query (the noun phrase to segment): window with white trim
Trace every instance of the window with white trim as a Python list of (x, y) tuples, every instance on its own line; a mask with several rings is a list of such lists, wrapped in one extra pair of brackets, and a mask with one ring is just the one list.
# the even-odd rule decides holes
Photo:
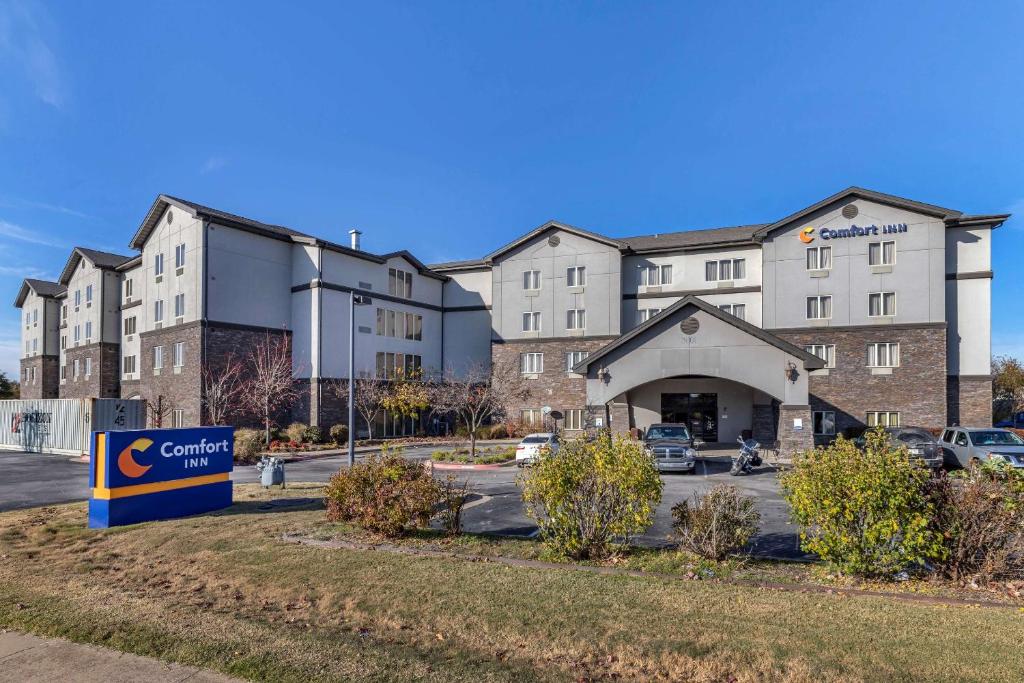
[(131, 301), (133, 294), (133, 278), (126, 278), (124, 281), (124, 299), (127, 301)]
[(154, 303), (154, 322), (162, 322), (163, 318), (163, 300), (156, 300)]
[(825, 361), (825, 368), (835, 368), (835, 344), (811, 344), (804, 347), (805, 351), (820, 358)]
[(37, 353), (38, 351), (38, 338), (33, 338), (32, 341), (32, 350), (33, 354)]
[(137, 324), (137, 320), (136, 316), (125, 317), (123, 326), (124, 328), (124, 336), (130, 336), (136, 334)]
[(395, 268), (389, 268), (389, 294), (408, 299), (412, 297), (412, 273), (407, 271)]
[(523, 323), (522, 332), (541, 332), (541, 312), (524, 312), (522, 317)]
[(61, 308), (61, 315), (62, 321), (66, 322), (68, 315), (68, 308), (67, 304), (63, 304)]
[(174, 301), (175, 317), (183, 317), (185, 312), (185, 297), (184, 293), (180, 293), (175, 295)]
[[(123, 357), (123, 375), (133, 375), (136, 371), (136, 356), (132, 355)], [(77, 372), (77, 366), (76, 368), (76, 374)]]
[(885, 241), (883, 242), (875, 242), (869, 243), (868, 253), (870, 266), (893, 265), (895, 260), (895, 241)]
[(91, 377), (92, 369), (92, 358), (86, 356), (84, 364), (84, 374), (85, 378)]
[(869, 294), (869, 316), (873, 317), (886, 316), (894, 316), (896, 313), (896, 296), (895, 292), (878, 292)]
[(745, 320), (745, 304), (723, 304), (718, 306), (722, 310), (742, 320)]
[(76, 382), (80, 378), (80, 359), (75, 358), (73, 362), (73, 377)]
[(162, 345), (153, 347), (153, 366), (154, 370), (161, 370), (164, 365), (163, 361), (164, 353), (164, 347)]
[(571, 351), (566, 353), (566, 368), (567, 372), (572, 372), (574, 367), (589, 356), (589, 351)]
[(62, 382), (66, 381), (67, 377), (67, 366), (65, 365), (61, 365), (60, 368), (60, 379)]
[(710, 260), (705, 262), (705, 277), (708, 282), (737, 280), (745, 278), (745, 259), (724, 259), (720, 260)]
[(640, 269), (640, 285), (647, 287), (671, 285), (673, 276), (671, 263), (663, 265), (654, 265), (642, 266)]
[(582, 430), (584, 424), (583, 415), (584, 411), (581, 409), (565, 409), (564, 425), (564, 429), (569, 430)]
[(533, 291), (540, 290), (541, 286), (541, 274), (539, 270), (529, 270), (523, 272), (523, 289), (526, 290)]
[(75, 325), (73, 329), (73, 340), (76, 346), (80, 341), (80, 325)]
[(818, 435), (835, 435), (835, 415), (834, 411), (813, 411), (812, 418), (813, 434)]
[(566, 328), (569, 330), (581, 330), (585, 329), (586, 313), (584, 309), (570, 309), (567, 311), (566, 322)]
[(885, 427), (900, 427), (900, 413), (895, 411), (869, 411), (866, 416), (866, 422), (868, 427), (882, 426)]
[(67, 335), (61, 335), (61, 342), (60, 346), (61, 350), (65, 350), (67, 347)]
[(831, 246), (818, 246), (816, 247), (808, 247), (806, 250), (806, 270), (830, 270), (832, 266)]
[(521, 374), (539, 374), (543, 373), (544, 364), (543, 359), (544, 354), (540, 352), (528, 352), (520, 354), (521, 360)]
[(174, 409), (172, 412), (172, 428), (184, 428), (184, 409)]
[(74, 304), (77, 310), (81, 303), (81, 290), (75, 290), (74, 295)]
[(85, 292), (85, 301), (87, 305), (92, 303), (93, 297), (93, 285), (86, 285)]
[(638, 309), (638, 320), (641, 324), (654, 317), (661, 312), (662, 309), (658, 308), (650, 308), (646, 309)]
[(832, 295), (817, 296), (807, 297), (806, 302), (806, 313), (807, 319), (830, 319), (832, 314)]
[(890, 368), (900, 366), (900, 350), (899, 343), (869, 343), (867, 346), (867, 363), (868, 367)]
[(90, 344), (92, 337), (92, 321), (86, 321), (85, 326), (85, 342)]
[(586, 284), (586, 270), (585, 266), (573, 266), (567, 268), (566, 279), (566, 285), (569, 287), (584, 287)]
[(162, 253), (158, 253), (154, 255), (154, 276), (159, 277), (163, 275), (164, 269), (164, 257)]
[(175, 269), (182, 268), (185, 264), (185, 253), (186, 247), (184, 243), (182, 243), (175, 246)]
[(520, 411), (520, 420), (523, 425), (532, 426), (540, 426), (543, 422), (543, 412), (539, 409), (524, 409)]
[(376, 377), (383, 379), (394, 379), (402, 377), (411, 378), (419, 378), (421, 373), (422, 359), (421, 355), (387, 352), (376, 352)]
[(184, 363), (184, 358), (185, 342), (176, 342), (173, 346), (173, 355), (172, 353), (173, 366), (177, 368), (183, 367)]

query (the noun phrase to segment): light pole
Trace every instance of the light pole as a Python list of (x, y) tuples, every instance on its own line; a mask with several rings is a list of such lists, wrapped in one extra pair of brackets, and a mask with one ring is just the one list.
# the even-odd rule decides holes
[(350, 469), (355, 463), (355, 452), (354, 448), (355, 434), (355, 408), (354, 404), (355, 394), (354, 380), (355, 376), (355, 334), (356, 326), (354, 314), (356, 305), (369, 305), (373, 301), (368, 297), (351, 291), (349, 312), (350, 316), (349, 350), (348, 359), (349, 376), (348, 381), (348, 462)]

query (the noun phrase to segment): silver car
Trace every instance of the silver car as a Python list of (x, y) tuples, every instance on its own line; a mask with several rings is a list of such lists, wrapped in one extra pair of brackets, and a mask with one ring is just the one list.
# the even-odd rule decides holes
[(661, 423), (651, 425), (647, 430), (644, 437), (644, 448), (654, 458), (657, 469), (661, 472), (672, 471), (695, 472), (696, 452), (693, 448), (693, 441), (689, 432), (685, 425), (673, 423)]
[(953, 427), (944, 430), (939, 443), (961, 467), (970, 467), (983, 463), (1005, 463), (1016, 468), (1024, 468), (1024, 440), (1009, 430), (994, 428), (977, 429)]

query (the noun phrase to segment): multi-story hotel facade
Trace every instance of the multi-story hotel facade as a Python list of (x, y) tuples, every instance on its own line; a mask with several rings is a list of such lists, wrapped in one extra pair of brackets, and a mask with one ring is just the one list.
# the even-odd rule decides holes
[[(393, 377), (399, 370), (433, 372), (508, 359), (518, 364), (532, 391), (511, 417), (537, 423), (554, 414), (565, 431), (607, 426), (618, 432), (662, 421), (683, 421), (707, 441), (730, 441), (745, 433), (795, 448), (865, 424), (988, 425), (991, 420), (991, 233), (1008, 215), (977, 215), (852, 187), (771, 223), (630, 237), (610, 237), (551, 220), (480, 259), (427, 266), (407, 251), (377, 254), (361, 249), (357, 230), (346, 245), (164, 195), (156, 199), (129, 243), (133, 256), (75, 248), (57, 284), (26, 279), (18, 295), (23, 334), (22, 384), (24, 397), (111, 396), (166, 402), (171, 425), (202, 423), (202, 368), (217, 368), (269, 334), (287, 337), (303, 397), (292, 412), (296, 420), (327, 426), (343, 419), (343, 398), (331, 388), (353, 376)], [(384, 417), (381, 427), (389, 434), (409, 433), (418, 426)], [(355, 373), (348, 370), (349, 325), (355, 325)], [(352, 293), (372, 299), (348, 318)]]

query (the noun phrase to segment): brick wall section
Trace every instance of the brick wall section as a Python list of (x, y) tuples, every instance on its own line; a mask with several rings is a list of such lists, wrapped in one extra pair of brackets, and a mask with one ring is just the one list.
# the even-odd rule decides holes
[[(298, 380), (300, 397), (291, 410), (292, 420), (311, 425), (319, 425), (326, 432), (335, 424), (347, 424), (348, 417), (346, 405), (347, 379), (315, 378)], [(357, 415), (357, 422), (363, 419)]]
[[(210, 325), (204, 329), (203, 345), (205, 364), (215, 373), (221, 370), (231, 359), (244, 364), (249, 363), (253, 349), (266, 340), (268, 336), (275, 337), (284, 335), (290, 344), (291, 332), (286, 330), (271, 330), (236, 326)], [(276, 417), (274, 421), (277, 426), (285, 427), (293, 421), (309, 423), (307, 406), (307, 419), (293, 420), (292, 412), (295, 406), (286, 406)], [(237, 426), (250, 426), (260, 428), (264, 427), (254, 416), (241, 413), (234, 416), (232, 423)], [(197, 376), (195, 393), (197, 402), (199, 401), (201, 382), (201, 375), (197, 365)], [(248, 372), (243, 369), (243, 376)]]
[(969, 376), (948, 376), (947, 384), (948, 425), (960, 425), (968, 427), (990, 427), (992, 423), (992, 402), (993, 398), (991, 377)]
[[(120, 345), (113, 343), (96, 343), (85, 346), (70, 348), (65, 350), (66, 381), (60, 385), (60, 398), (115, 398), (120, 396)], [(90, 377), (85, 377), (85, 366), (86, 358), (91, 358), (92, 370)], [(74, 376), (74, 361), (79, 360), (80, 373), (77, 382)]]
[[(511, 417), (517, 420), (521, 409), (539, 409), (548, 405), (554, 410), (587, 409), (586, 382), (584, 377), (566, 372), (566, 354), (571, 351), (584, 351), (592, 353), (609, 343), (607, 339), (590, 339), (581, 337), (552, 340), (519, 340), (491, 344), (492, 362), (499, 363), (510, 357), (518, 364), (521, 353), (540, 352), (544, 354), (544, 371), (535, 378), (527, 381), (531, 396), (521, 405), (510, 406)], [(597, 414), (604, 415), (603, 407)]]
[[(941, 427), (946, 425), (946, 332), (944, 328), (927, 327), (901, 328), (879, 326), (878, 328), (817, 329), (776, 332), (777, 336), (802, 348), (810, 344), (836, 344), (836, 367), (829, 370), (829, 375), (810, 375), (809, 380), (810, 405), (812, 410), (829, 410), (835, 412), (837, 434), (848, 428), (864, 427), (867, 411), (899, 411), (902, 424), (906, 426)], [(900, 346), (900, 367), (892, 369), (891, 375), (873, 375), (867, 365), (867, 344), (874, 342), (898, 342)]]
[[(54, 356), (36, 356), (20, 360), (20, 375), (17, 379), (20, 383), (20, 397), (24, 399), (42, 399), (59, 398), (59, 358)], [(26, 369), (35, 368), (35, 383), (25, 381)]]
[[(811, 406), (804, 406), (781, 404), (779, 411), (779, 421), (777, 430), (780, 456), (791, 457), (797, 453), (814, 448), (814, 439), (811, 421)], [(800, 420), (802, 429), (797, 430), (794, 426), (794, 420)]]
[(771, 445), (776, 439), (776, 432), (777, 424), (774, 407), (770, 404), (754, 404), (752, 414), (752, 438), (764, 445)]
[[(198, 322), (145, 332), (140, 335), (140, 356), (136, 362), (139, 373), (138, 389), (140, 396), (154, 406), (160, 403), (166, 411), (162, 418), (161, 427), (172, 426), (173, 410), (178, 409), (183, 410), (183, 427), (200, 426), (200, 373), (202, 328)], [(173, 365), (173, 345), (178, 342), (184, 342), (184, 363), (177, 373)], [(159, 375), (154, 374), (154, 351), (155, 346), (163, 346), (163, 365)], [(150, 412), (148, 419), (149, 426), (155, 427), (155, 416)]]

